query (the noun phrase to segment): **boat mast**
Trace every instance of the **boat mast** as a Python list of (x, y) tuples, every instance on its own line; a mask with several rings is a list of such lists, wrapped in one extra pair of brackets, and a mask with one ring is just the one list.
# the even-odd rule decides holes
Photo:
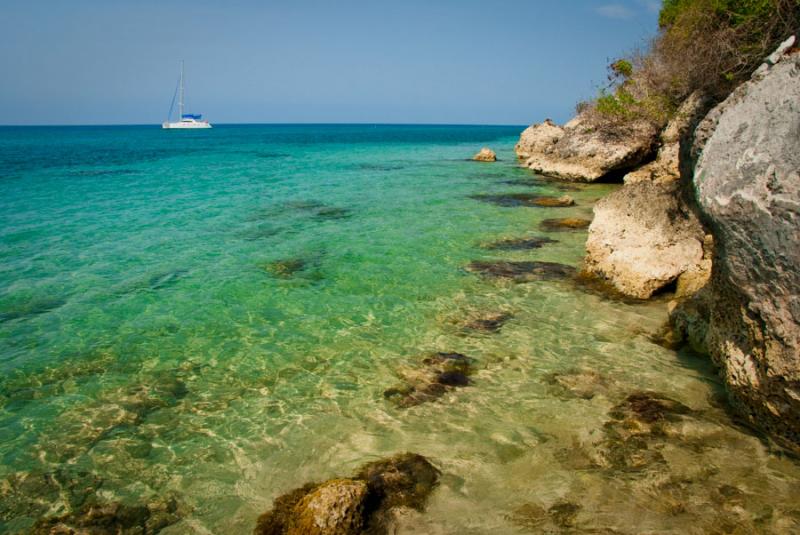
[(184, 62), (185, 61), (181, 60), (180, 88), (179, 103), (179, 121), (183, 120), (184, 110)]

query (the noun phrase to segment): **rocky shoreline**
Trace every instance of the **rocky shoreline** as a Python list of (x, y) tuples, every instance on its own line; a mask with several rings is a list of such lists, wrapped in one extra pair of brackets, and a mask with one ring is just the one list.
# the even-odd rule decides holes
[[(800, 136), (800, 55), (790, 39), (736, 92), (714, 107), (702, 95), (692, 94), (660, 133), (644, 122), (617, 125), (610, 131), (593, 128), (590, 121), (580, 115), (561, 128), (548, 120), (524, 130), (514, 150), (522, 164), (539, 174), (563, 181), (623, 181), (623, 186), (594, 205), (594, 220), (548, 219), (541, 224), (548, 231), (589, 229), (583, 269), (546, 261), (473, 261), (464, 269), (486, 280), (516, 284), (537, 281), (562, 281), (616, 298), (644, 300), (667, 294), (670, 320), (659, 340), (675, 348), (687, 344), (695, 351), (712, 357), (724, 381), (730, 405), (741, 421), (759, 430), (790, 453), (800, 453), (800, 308), (796, 297), (800, 294), (800, 204)], [(668, 479), (650, 490), (668, 514), (680, 514), (707, 493), (706, 485), (687, 481), (674, 488), (666, 452), (706, 451), (726, 433), (700, 411), (653, 391), (621, 392), (614, 379), (585, 368), (547, 377), (557, 395), (587, 399), (603, 395), (620, 401), (611, 409), (599, 440), (563, 453), (572, 468), (609, 475), (624, 473), (644, 485), (654, 473)], [(307, 485), (276, 499), (273, 509), (261, 516), (255, 534), (313, 533), (322, 535), (396, 532), (397, 505), (422, 511), (426, 497), (438, 480), (438, 471), (422, 456), (406, 454), (370, 465), (397, 472), (393, 464), (410, 461), (421, 470), (399, 470), (400, 499), (375, 489), (375, 481), (390, 481), (384, 476), (370, 476), (367, 467), (357, 477)], [(385, 390), (385, 399), (401, 409), (436, 401), (455, 388), (471, 386), (476, 360), (459, 353), (434, 353), (423, 357), (418, 368), (402, 372), (403, 384)], [(562, 501), (547, 507), (535, 502), (518, 508), (508, 519), (525, 530), (582, 532), (580, 502)], [(791, 516), (749, 517), (741, 506), (747, 495), (738, 487), (722, 484), (713, 491), (712, 502), (725, 513), (712, 521), (725, 530), (782, 529), (792, 524)], [(574, 205), (573, 199), (521, 194), (472, 196), (474, 200), (506, 207), (566, 207)], [(466, 321), (462, 327), (496, 334), (513, 315), (490, 312)], [(483, 245), (487, 250), (534, 250), (557, 240), (535, 237), (503, 240)], [(582, 527), (594, 532), (618, 532), (594, 519)], [(479, 162), (496, 162), (496, 154), (485, 147), (472, 159)], [(418, 489), (420, 498), (410, 503), (410, 489)], [(710, 481), (714, 476), (709, 472), (697, 480)]]
[[(693, 94), (661, 133), (642, 123), (619, 125), (615, 132), (599, 133), (580, 116), (561, 128), (549, 121), (525, 129), (515, 150), (521, 162), (534, 171), (562, 181), (623, 181), (620, 188), (595, 204), (593, 221), (571, 217), (543, 219), (540, 230), (565, 233), (589, 229), (583, 268), (549, 261), (475, 260), (463, 266), (465, 273), (502, 286), (538, 282), (572, 285), (581, 290), (634, 301), (669, 298), (669, 326), (655, 338), (672, 347), (684, 345), (711, 357), (720, 370), (731, 406), (743, 421), (765, 433), (791, 454), (800, 452), (800, 377), (798, 320), (800, 215), (799, 199), (800, 57), (793, 40), (784, 45), (746, 84), (717, 106)], [(596, 515), (602, 504), (638, 491), (659, 514), (702, 517), (701, 532), (790, 532), (800, 515), (796, 508), (774, 507), (770, 496), (737, 484), (713, 467), (684, 460), (713, 460), (715, 450), (732, 439), (730, 428), (720, 424), (713, 409), (695, 409), (662, 393), (622, 386), (614, 376), (583, 367), (546, 374), (543, 380), (555, 397), (574, 400), (608, 399), (602, 424), (572, 446), (559, 449), (553, 462), (602, 482), (611, 499), (580, 486), (554, 501), (545, 496), (513, 507), (506, 519), (524, 531), (554, 533), (624, 533), (614, 519)], [(257, 535), (309, 534), (324, 535), (409, 533), (403, 519), (422, 513), (444, 474), (437, 460), (414, 453), (400, 453), (362, 465), (354, 474), (303, 484), (275, 498), (271, 508), (258, 517), (253, 533)], [(36, 485), (36, 491), (78, 487), (74, 512), (43, 518), (32, 527), (32, 533), (158, 533), (191, 513), (176, 497), (133, 505), (82, 499), (97, 489), (33, 478), (14, 482), (17, 486)], [(381, 402), (401, 411), (442, 399), (474, 384), (480, 361), (452, 350), (421, 354), (408, 369), (399, 369), (400, 385), (386, 385)], [(503, 309), (465, 313), (455, 324), (466, 335), (497, 336), (515, 314)], [(475, 201), (523, 209), (559, 209), (575, 205), (573, 198), (521, 194), (472, 196)], [(283, 258), (263, 266), (264, 272), (277, 279), (293, 279), (315, 269), (315, 258)], [(538, 249), (559, 242), (547, 236), (528, 236), (481, 243), (481, 249), (506, 252)], [(317, 217), (344, 218), (349, 212), (313, 207)], [(472, 160), (488, 164), (498, 159), (490, 149), (483, 149)]]
[(525, 129), (515, 149), (522, 164), (536, 172), (562, 180), (590, 182), (622, 180), (624, 186), (596, 204), (586, 245), (585, 272), (604, 281), (625, 296), (645, 300), (661, 293), (671, 293), (669, 342), (674, 346), (684, 343), (713, 359), (725, 383), (731, 404), (745, 421), (794, 453), (800, 452), (800, 276), (800, 207), (798, 201), (800, 190), (800, 55), (793, 36), (781, 45), (744, 84), (710, 110), (711, 101), (696, 93), (689, 96), (663, 131), (657, 132), (638, 121), (602, 129), (593, 127), (590, 120), (580, 115), (561, 128), (548, 120)]

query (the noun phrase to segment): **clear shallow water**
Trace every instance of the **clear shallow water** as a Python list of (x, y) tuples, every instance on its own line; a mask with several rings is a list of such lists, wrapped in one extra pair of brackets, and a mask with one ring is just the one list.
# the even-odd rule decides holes
[[(705, 360), (662, 349), (647, 338), (665, 319), (665, 303), (630, 305), (606, 300), (559, 281), (513, 284), (482, 279), (462, 269), (476, 259), (546, 260), (578, 265), (586, 233), (541, 233), (537, 224), (544, 218), (591, 215), (591, 203), (614, 186), (584, 186), (568, 192), (578, 203), (574, 208), (505, 208), (468, 198), (474, 194), (512, 192), (563, 195), (555, 184), (522, 185), (505, 182), (535, 177), (515, 164), (512, 149), (520, 127), (224, 126), (205, 132), (164, 132), (154, 127), (0, 128), (0, 517), (0, 532), (18, 532), (42, 514), (62, 512), (94, 492), (109, 500), (135, 500), (175, 494), (192, 512), (163, 533), (247, 533), (274, 497), (308, 481), (349, 474), (366, 461), (408, 450), (427, 455), (444, 473), (424, 515), (407, 515), (402, 530), (419, 533), (514, 533), (543, 531), (712, 533), (732, 519), (746, 532), (792, 533), (800, 529), (800, 469), (794, 461), (770, 453), (762, 442), (733, 425), (713, 399), (719, 389)], [(694, 415), (671, 424), (666, 435), (647, 436), (646, 451), (657, 451), (662, 461), (634, 469), (590, 461), (610, 447), (609, 411), (635, 390), (653, 390), (685, 403)], [(398, 410), (382, 396), (429, 351), (459, 351), (478, 360), (473, 385), (417, 407)], [(590, 399), (549, 383), (549, 375), (579, 370), (603, 374)], [(534, 251), (486, 251), (481, 242), (527, 235), (549, 236), (559, 241)], [(464, 331), (463, 322), (479, 313), (502, 311), (515, 315), (497, 334)], [(464, 160), (485, 144), (496, 149), (502, 161), (484, 165)], [(271, 261), (301, 259), (303, 269), (291, 276), (269, 268)], [(551, 511), (575, 510), (567, 520)]]

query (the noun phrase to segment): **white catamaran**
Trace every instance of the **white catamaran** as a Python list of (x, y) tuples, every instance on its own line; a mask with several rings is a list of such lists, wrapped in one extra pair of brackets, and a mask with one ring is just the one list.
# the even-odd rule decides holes
[(175, 91), (179, 96), (179, 122), (170, 122), (175, 102), (175, 95), (174, 93), (167, 120), (162, 125), (162, 129), (203, 129), (212, 128), (211, 124), (206, 120), (202, 120), (202, 115), (198, 114), (188, 114), (184, 113), (184, 64), (181, 60), (181, 68), (179, 86)]

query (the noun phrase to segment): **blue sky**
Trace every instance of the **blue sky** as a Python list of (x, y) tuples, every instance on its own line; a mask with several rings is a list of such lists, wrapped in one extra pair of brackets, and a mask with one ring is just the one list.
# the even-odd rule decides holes
[(560, 122), (569, 118), (577, 101), (592, 96), (604, 81), (606, 63), (643, 42), (656, 31), (657, 0), (391, 0), (224, 0), (102, 0), (2, 0), (0, 23), (0, 124), (158, 124), (165, 118), (175, 86), (180, 58), (187, 62), (187, 112), (202, 113), (213, 122), (326, 122), (524, 124), (550, 117)]

